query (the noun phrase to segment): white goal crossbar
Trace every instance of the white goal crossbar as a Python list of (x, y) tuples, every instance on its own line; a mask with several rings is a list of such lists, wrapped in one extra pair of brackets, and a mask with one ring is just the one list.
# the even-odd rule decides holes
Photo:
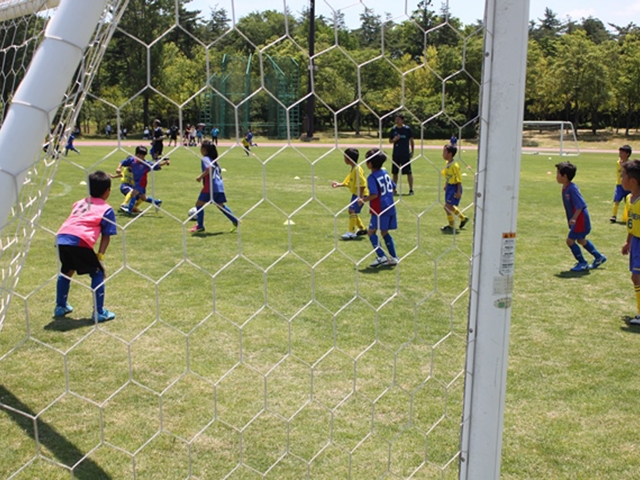
[(57, 8), (61, 0), (9, 0), (0, 3), (0, 22), (2, 22), (13, 19), (29, 15), (47, 9)]

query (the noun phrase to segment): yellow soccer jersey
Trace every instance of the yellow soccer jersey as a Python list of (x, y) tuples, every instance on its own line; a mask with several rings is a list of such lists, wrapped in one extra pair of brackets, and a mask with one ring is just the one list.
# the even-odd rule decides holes
[(122, 179), (121, 183), (133, 186), (135, 186), (135, 184), (133, 174), (130, 168), (128, 167), (123, 167), (121, 170), (122, 175)]
[(640, 237), (640, 197), (636, 198), (632, 203), (631, 200), (631, 195), (626, 196), (626, 207), (628, 210), (627, 228), (627, 232), (636, 237)]
[(343, 183), (346, 187), (348, 187), (352, 195), (359, 195), (359, 189), (364, 186), (364, 191), (363, 195), (365, 196), (369, 195), (367, 184), (367, 180), (365, 179), (364, 172), (362, 166), (356, 165), (350, 172), (345, 179)]
[(622, 161), (623, 160), (619, 159), (616, 164), (617, 180), (617, 185), (621, 185), (621, 181)]
[(442, 174), (445, 178), (445, 183), (448, 184), (454, 185), (462, 183), (461, 172), (458, 162), (445, 163), (445, 167), (442, 171)]

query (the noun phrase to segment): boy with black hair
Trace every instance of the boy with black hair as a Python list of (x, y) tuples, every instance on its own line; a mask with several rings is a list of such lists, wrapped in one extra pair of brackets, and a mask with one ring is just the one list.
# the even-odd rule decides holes
[[(375, 148), (368, 151), (366, 155), (366, 165), (372, 171), (367, 180), (369, 195), (359, 198), (358, 201), (361, 205), (367, 201), (370, 205), (371, 218), (368, 230), (368, 235), (377, 257), (369, 267), (376, 268), (383, 266), (396, 266), (399, 261), (396, 252), (393, 238), (387, 231), (397, 229), (397, 221), (396, 210), (393, 197), (393, 192), (396, 186), (386, 170), (381, 167), (388, 157), (379, 149)], [(377, 234), (379, 228), (390, 256), (388, 258), (384, 251), (379, 245), (379, 240)]]
[(445, 179), (445, 184), (444, 188), (445, 196), (445, 202), (444, 209), (449, 223), (440, 229), (446, 233), (452, 233), (455, 231), (454, 222), (454, 215), (458, 216), (460, 220), (459, 228), (462, 229), (469, 220), (458, 208), (462, 194), (462, 180), (461, 171), (458, 162), (455, 161), (455, 156), (458, 148), (451, 144), (447, 144), (443, 148), (442, 156), (446, 163), (442, 173)]
[(350, 172), (342, 183), (336, 182), (332, 182), (332, 188), (345, 187), (349, 188), (352, 195), (349, 205), (349, 230), (340, 237), (344, 240), (352, 240), (367, 233), (364, 225), (359, 215), (363, 206), (356, 200), (369, 194), (366, 181), (362, 167), (358, 165), (359, 151), (354, 148), (347, 148), (344, 153), (344, 162), (351, 167)]
[[(574, 272), (582, 272), (591, 269), (597, 268), (604, 263), (607, 259), (604, 255), (600, 254), (592, 242), (585, 239), (591, 230), (590, 219), (586, 203), (577, 186), (572, 182), (578, 169), (569, 161), (556, 164), (557, 172), (556, 179), (562, 186), (562, 194), (563, 202), (569, 227), (569, 232), (566, 242), (572, 252), (578, 263), (570, 270)], [(589, 265), (583, 256), (580, 245), (586, 249), (594, 258), (593, 262)]]
[(622, 255), (630, 255), (629, 267), (631, 272), (631, 279), (634, 286), (637, 308), (637, 314), (629, 320), (629, 324), (634, 325), (640, 325), (640, 200), (640, 159), (623, 162), (621, 175), (622, 185), (624, 189), (630, 192), (627, 198), (628, 211), (627, 230), (628, 233), (626, 241), (622, 248)]
[(610, 218), (611, 223), (617, 223), (617, 214), (620, 202), (630, 193), (622, 186), (621, 180), (622, 166), (630, 157), (632, 153), (632, 148), (628, 145), (624, 145), (619, 148), (619, 158), (616, 163), (617, 183), (614, 192), (612, 215)]
[[(106, 276), (103, 264), (104, 256), (110, 242), (110, 237), (117, 234), (115, 215), (114, 211), (106, 201), (111, 193), (111, 179), (104, 171), (97, 171), (90, 174), (88, 179), (90, 196), (74, 203), (71, 214), (57, 232), (56, 241), (61, 267), (57, 282), (56, 305), (54, 312), (54, 317), (62, 317), (73, 311), (73, 307), (67, 302), (72, 277), (76, 271), (79, 275), (90, 274), (95, 303), (93, 316), (97, 323), (115, 319), (115, 314), (104, 308), (105, 287), (104, 280)], [(94, 252), (94, 246), (99, 235), (101, 237), (98, 252)]]

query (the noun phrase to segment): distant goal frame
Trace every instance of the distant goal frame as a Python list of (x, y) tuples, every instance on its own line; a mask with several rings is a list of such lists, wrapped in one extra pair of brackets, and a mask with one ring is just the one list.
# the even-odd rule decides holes
[[(543, 127), (547, 130), (554, 126), (558, 127), (559, 137), (559, 148), (547, 147), (542, 147), (538, 148), (524, 145), (522, 147), (522, 154), (533, 155), (542, 154), (564, 156), (580, 156), (580, 149), (575, 128), (573, 122), (560, 120), (532, 121), (525, 120), (523, 123), (523, 137), (525, 128), (539, 126)], [(571, 132), (565, 136), (565, 130)], [(568, 148), (568, 144), (574, 145)]]

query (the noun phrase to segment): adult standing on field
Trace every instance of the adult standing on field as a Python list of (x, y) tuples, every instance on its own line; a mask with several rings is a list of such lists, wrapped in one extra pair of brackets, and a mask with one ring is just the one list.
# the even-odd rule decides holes
[(153, 123), (152, 143), (152, 147), (151, 151), (152, 157), (155, 160), (159, 159), (162, 155), (163, 151), (163, 142), (165, 135), (163, 129), (162, 129), (160, 120), (156, 119)]
[[(404, 116), (398, 113), (395, 118), (395, 124), (390, 133), (389, 142), (393, 144), (392, 164), (392, 178), (395, 185), (398, 185), (398, 174), (407, 176), (409, 188), (409, 195), (413, 195), (413, 176), (410, 162), (414, 152), (414, 141), (412, 131), (410, 127), (404, 124)], [(393, 194), (398, 195), (397, 190), (394, 189)]]

